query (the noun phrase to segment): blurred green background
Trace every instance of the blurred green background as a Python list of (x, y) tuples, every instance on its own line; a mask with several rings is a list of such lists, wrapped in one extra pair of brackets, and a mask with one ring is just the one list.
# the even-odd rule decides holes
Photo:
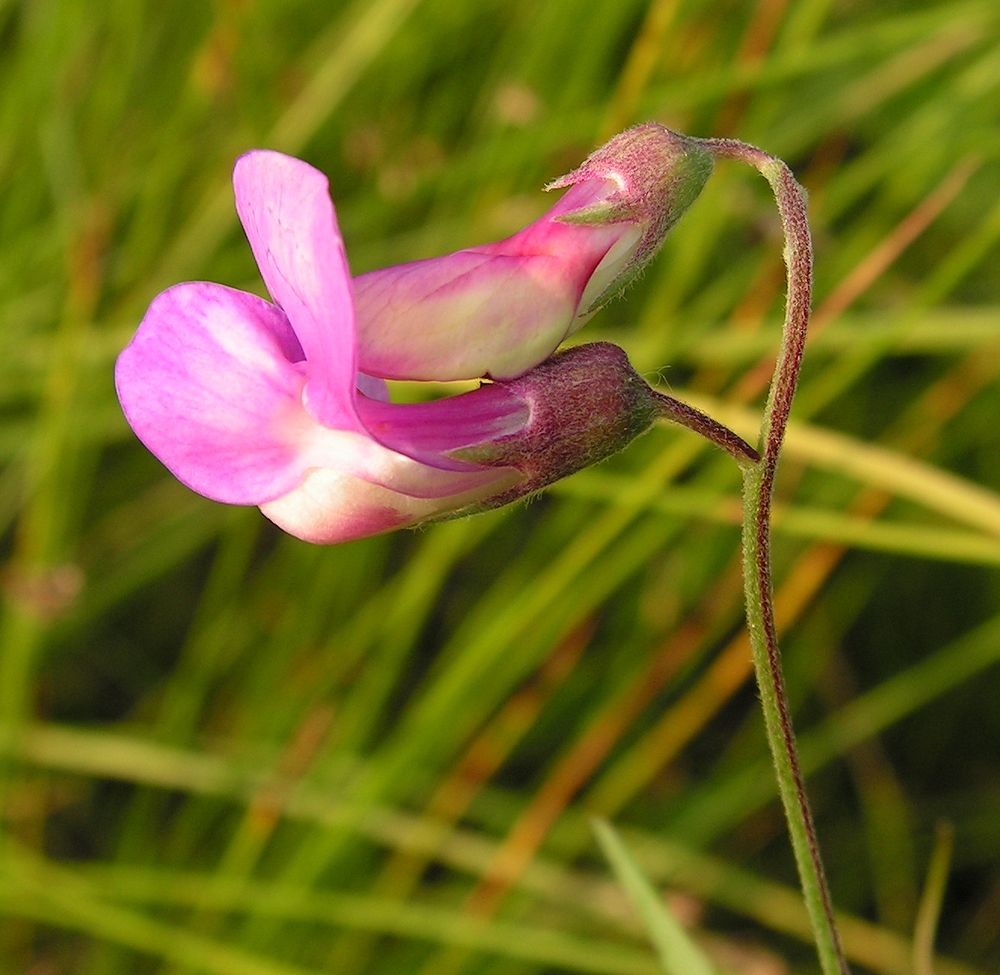
[[(1000, 494), (1000, 9), (994, 0), (728, 0), (356, 0), (0, 2), (0, 518), (3, 526), (0, 721), (0, 972), (188, 975), (657, 973), (656, 956), (593, 840), (588, 817), (606, 816), (723, 973), (808, 973), (816, 968), (770, 773), (741, 621), (736, 466), (683, 430), (660, 427), (609, 463), (568, 480), (528, 506), (324, 550), (285, 537), (254, 511), (211, 504), (177, 484), (129, 433), (113, 397), (112, 364), (158, 289), (192, 277), (263, 290), (233, 211), (229, 178), (234, 157), (255, 145), (298, 153), (329, 174), (354, 271), (448, 251), (510, 234), (552, 203), (538, 189), (620, 128), (651, 118), (691, 134), (741, 137), (787, 159), (810, 192), (817, 249), (816, 323), (777, 491), (776, 584), (788, 678), (832, 887), (856, 971), (925, 974), (936, 887), (925, 882), (933, 851), (953, 845), (937, 940), (937, 975), (1000, 971)], [(754, 172), (723, 163), (642, 281), (578, 336), (622, 343), (641, 372), (753, 436), (784, 307), (780, 230), (766, 184)]]

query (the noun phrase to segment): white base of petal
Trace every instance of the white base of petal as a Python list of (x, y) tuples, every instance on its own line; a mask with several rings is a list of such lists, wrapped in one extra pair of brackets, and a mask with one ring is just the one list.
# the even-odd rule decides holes
[(313, 543), (332, 544), (379, 534), (403, 527), (411, 526), (503, 492), (520, 480), (521, 474), (509, 469), (497, 472), (496, 478), (473, 489), (436, 498), (414, 498), (328, 468), (313, 470), (299, 487), (282, 497), (260, 506), (264, 515), (289, 534)]

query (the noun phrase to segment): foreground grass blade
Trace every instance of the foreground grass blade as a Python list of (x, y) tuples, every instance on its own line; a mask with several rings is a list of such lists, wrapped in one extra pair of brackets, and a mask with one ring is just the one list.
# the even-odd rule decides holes
[(592, 827), (604, 853), (655, 947), (665, 975), (718, 975), (710, 961), (674, 916), (635, 862), (622, 840), (610, 824), (603, 820), (592, 820)]

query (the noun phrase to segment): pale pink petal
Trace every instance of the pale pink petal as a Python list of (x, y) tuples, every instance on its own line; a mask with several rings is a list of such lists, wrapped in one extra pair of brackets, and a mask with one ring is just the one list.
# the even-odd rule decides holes
[(599, 200), (615, 190), (614, 184), (602, 179), (574, 185), (545, 216), (506, 240), (447, 255), (374, 271), (355, 278), (359, 363), (363, 370), (389, 378), (444, 381), (488, 375), (498, 379), (516, 377), (545, 359), (580, 323), (581, 301), (593, 276), (612, 253), (626, 252), (639, 235), (631, 225), (579, 226), (555, 218)]
[(370, 376), (364, 373), (358, 372), (356, 379), (357, 389), (362, 395), (374, 400), (382, 402), (390, 402), (390, 396), (387, 384), (385, 380), (378, 377)]
[(211, 499), (236, 504), (259, 504), (286, 493), (302, 481), (306, 470), (299, 444), (289, 434), (306, 414), (301, 405), (302, 370), (287, 358), (298, 347), (281, 310), (257, 297), (214, 284), (188, 283), (169, 288), (153, 301), (130, 345), (120, 354), (116, 366), (116, 387), (125, 416), (139, 438), (181, 482)]
[(428, 463), (383, 445), (368, 435), (347, 431), (332, 430), (309, 420), (286, 431), (299, 446), (303, 465), (311, 470), (328, 470), (338, 475), (351, 476), (413, 498), (431, 499), (446, 498), (449, 494), (486, 485), (496, 479), (496, 470), (480, 467), (427, 452)]
[(283, 530), (306, 541), (323, 544), (331, 544), (361, 538), (420, 523), (435, 516), (443, 515), (492, 496), (518, 482), (521, 476), (515, 471), (505, 468), (489, 472), (491, 479), (468, 486), (467, 475), (451, 473), (452, 490), (440, 498), (414, 498), (331, 469), (322, 469), (312, 472), (301, 485), (287, 495), (261, 506), (262, 512)]
[(577, 287), (563, 276), (560, 260), (546, 256), (512, 258), (468, 251), (362, 275), (355, 280), (361, 363), (366, 371), (394, 379), (451, 380), (516, 375), (545, 358), (563, 340), (576, 307)]
[(307, 163), (273, 151), (259, 150), (244, 154), (235, 165), (233, 179), (237, 210), (270, 297), (285, 313), (304, 352), (307, 363), (306, 406), (321, 423), (340, 429), (360, 429), (353, 403), (356, 370), (355, 329), (351, 284), (344, 248), (325, 176)]

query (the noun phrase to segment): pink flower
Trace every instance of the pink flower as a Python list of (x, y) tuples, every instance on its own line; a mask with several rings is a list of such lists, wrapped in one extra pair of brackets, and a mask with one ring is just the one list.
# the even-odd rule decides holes
[[(612, 256), (600, 288), (642, 236), (631, 226), (564, 227), (549, 215), (505, 243), (366, 276), (357, 285), (362, 319), (360, 345), (349, 271), (325, 177), (304, 162), (271, 151), (254, 151), (238, 159), (233, 176), (237, 210), (273, 303), (217, 284), (186, 282), (154, 298), (133, 340), (116, 362), (116, 385), (124, 414), (137, 435), (179, 480), (211, 500), (256, 506), (289, 533), (313, 542), (337, 542), (512, 501), (618, 449), (649, 426), (656, 411), (651, 392), (612, 345), (586, 346), (544, 361), (571, 327), (596, 269)], [(485, 384), (473, 392), (421, 405), (391, 405), (383, 380), (358, 371), (360, 366), (377, 377), (524, 375), (512, 381)], [(615, 197), (600, 178), (569, 192), (552, 213), (565, 217), (570, 207), (600, 205)], [(533, 308), (542, 322), (543, 341), (532, 332)], [(524, 286), (524, 299), (506, 289)]]

